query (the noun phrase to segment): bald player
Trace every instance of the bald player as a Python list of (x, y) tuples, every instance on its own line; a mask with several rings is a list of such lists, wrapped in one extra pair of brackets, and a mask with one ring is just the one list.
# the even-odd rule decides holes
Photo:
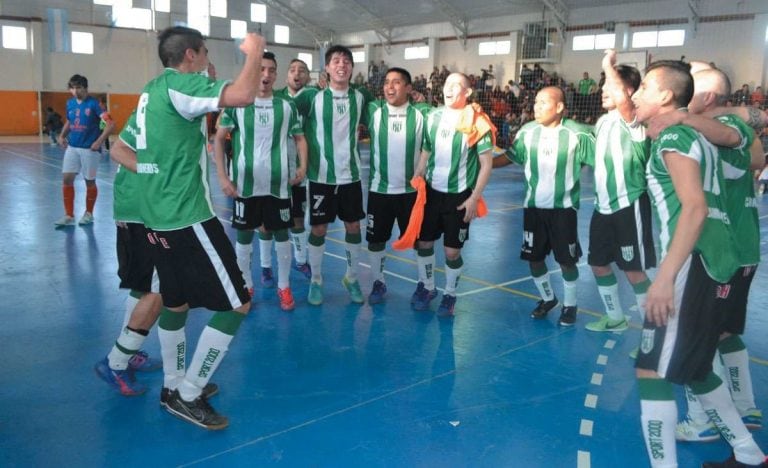
[(493, 167), (500, 167), (513, 162), (524, 166), (526, 189), (524, 203), (524, 234), (520, 258), (528, 261), (533, 279), (541, 297), (536, 307), (531, 313), (532, 319), (543, 319), (559, 302), (554, 293), (545, 261), (546, 257), (552, 252), (563, 273), (564, 285), (563, 305), (558, 323), (562, 326), (572, 326), (576, 323), (577, 305), (576, 285), (579, 275), (576, 264), (582, 253), (577, 234), (577, 214), (580, 198), (580, 172), (582, 165), (591, 162), (595, 149), (595, 139), (591, 128), (565, 118), (565, 98), (561, 89), (556, 87), (545, 87), (537, 93), (534, 105), (535, 120), (524, 125), (517, 134), (512, 146), (501, 156), (494, 158)]

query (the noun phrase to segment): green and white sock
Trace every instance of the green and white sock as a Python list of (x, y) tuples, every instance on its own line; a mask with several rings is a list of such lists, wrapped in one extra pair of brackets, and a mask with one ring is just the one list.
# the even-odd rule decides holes
[(651, 284), (650, 280), (646, 278), (645, 280), (639, 283), (632, 285), (633, 290), (635, 295), (641, 322), (644, 323), (645, 317), (645, 308), (647, 293), (647, 291)]
[(609, 275), (603, 276), (596, 276), (596, 281), (598, 286), (598, 290), (604, 305), (606, 313), (613, 323), (617, 323), (624, 320), (624, 314), (620, 302), (618, 285), (617, 280), (614, 274), (610, 273)]
[(310, 233), (308, 240), (308, 259), (312, 273), (311, 277), (311, 281), (322, 285), (322, 262), (325, 250), (325, 241), (324, 236), (320, 237)]
[(671, 384), (663, 379), (638, 378), (638, 387), (641, 400), (641, 414), (642, 430), (651, 467), (677, 467), (675, 431), (677, 420), (677, 408)]
[(369, 246), (369, 257), (372, 279), (384, 282), (384, 266), (386, 258), (385, 243), (376, 243), (378, 244), (371, 243)]
[(425, 288), (430, 291), (435, 289), (434, 271), (435, 257), (433, 248), (427, 249), (418, 249), (417, 254), (417, 262), (420, 280), (423, 281)]
[(345, 236), (345, 250), (347, 261), (347, 267), (345, 275), (348, 280), (353, 281), (357, 281), (357, 277), (360, 253), (362, 238), (360, 233), (347, 233)]
[(125, 307), (123, 321), (122, 325), (121, 330), (126, 328), (129, 322), (132, 315), (133, 311), (140, 300), (143, 294), (135, 290), (131, 290), (128, 296), (125, 301)]
[(562, 270), (564, 285), (563, 305), (568, 307), (577, 305), (577, 281), (579, 277), (579, 272), (578, 268), (567, 269)]
[(727, 379), (728, 383), (734, 403), (739, 411), (743, 412), (756, 406), (750, 369), (749, 368), (749, 355), (743, 342), (738, 335), (731, 335), (720, 342), (718, 347), (725, 369), (724, 373)]
[(171, 389), (176, 389), (180, 381), (184, 378), (186, 366), (186, 349), (185, 326), (188, 312), (173, 312), (163, 307), (158, 323), (158, 337), (160, 342), (164, 376), (164, 387)]
[(246, 286), (249, 289), (253, 288), (252, 269), (252, 253), (253, 247), (251, 243), (245, 244), (236, 241), (235, 246), (235, 252), (238, 266), (243, 274)]
[(456, 296), (456, 290), (461, 274), (463, 267), (463, 260), (460, 255), (456, 260), (446, 260), (446, 280), (445, 295)]
[(289, 287), (290, 283), (289, 279), (291, 264), (291, 252), (292, 248), (290, 243), (288, 240), (280, 241), (276, 240), (275, 245), (278, 267), (278, 288), (283, 289)]
[(546, 268), (540, 270), (534, 271), (534, 267), (531, 267), (531, 273), (535, 284), (537, 288), (541, 298), (545, 301), (550, 301), (554, 299), (554, 294), (551, 283), (550, 279), (550, 275)]
[(132, 356), (140, 349), (148, 334), (148, 331), (140, 330), (133, 330), (125, 326), (107, 357), (109, 362), (109, 368), (117, 370), (124, 370), (128, 367), (128, 363)]
[(307, 231), (303, 228), (291, 228), (290, 230), (293, 247), (294, 258), (297, 264), (305, 264), (307, 261)]
[(271, 233), (266, 233), (259, 231), (259, 244), (260, 266), (263, 268), (272, 268), (272, 241), (273, 237)]

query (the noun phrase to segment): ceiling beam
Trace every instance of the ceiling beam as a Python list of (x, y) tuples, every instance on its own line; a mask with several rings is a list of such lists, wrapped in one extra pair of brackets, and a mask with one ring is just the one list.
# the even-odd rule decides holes
[(541, 0), (544, 5), (552, 12), (558, 24), (558, 31), (561, 37), (564, 37), (566, 27), (568, 26), (569, 9), (565, 3), (561, 0)]
[(379, 38), (382, 44), (389, 50), (392, 42), (392, 28), (374, 13), (361, 4), (354, 0), (335, 0), (336, 2), (345, 6), (354, 13), (361, 17), (367, 24), (370, 29), (374, 31)]
[(469, 31), (469, 21), (464, 13), (445, 0), (430, 0), (436, 5), (440, 6), (442, 12), (448, 19), (455, 32), (457, 37), (465, 47)]
[(296, 26), (306, 31), (311, 35), (319, 45), (332, 41), (334, 35), (334, 31), (322, 27), (306, 19), (290, 7), (278, 0), (263, 0), (265, 4), (277, 11), (282, 16)]

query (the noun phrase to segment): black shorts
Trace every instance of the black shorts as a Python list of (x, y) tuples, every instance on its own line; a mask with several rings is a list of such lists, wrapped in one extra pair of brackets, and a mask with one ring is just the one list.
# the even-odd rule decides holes
[(314, 226), (332, 223), (337, 217), (345, 222), (355, 222), (364, 218), (362, 188), (360, 181), (342, 185), (330, 185), (309, 181), (310, 225)]
[(521, 248), (520, 258), (532, 262), (542, 262), (550, 252), (554, 252), (556, 262), (563, 265), (573, 265), (577, 263), (582, 253), (577, 234), (577, 211), (572, 208), (556, 208), (552, 209), (524, 208), (523, 242)]
[(291, 218), (304, 218), (306, 209), (307, 190), (306, 186), (299, 185), (291, 186)]
[(256, 196), (247, 198), (236, 198), (233, 202), (233, 210), (232, 227), (239, 230), (253, 230), (263, 225), (266, 230), (271, 231), (286, 229), (292, 226), (290, 199), (282, 199), (271, 196)]
[(155, 263), (153, 258), (154, 250), (148, 240), (148, 231), (142, 223), (122, 223), (117, 226), (116, 245), (118, 264), (118, 275), (120, 279), (120, 288), (133, 290), (145, 293), (152, 292), (159, 293), (159, 279), (155, 270)]
[(588, 259), (589, 266), (606, 266), (613, 262), (623, 271), (643, 271), (656, 266), (656, 259), (651, 222), (651, 208), (649, 196), (644, 192), (632, 205), (610, 214), (604, 214), (594, 211), (590, 223), (590, 239)]
[(416, 192), (397, 194), (383, 194), (375, 192), (369, 192), (368, 198), (367, 211), (366, 241), (370, 243), (385, 243), (390, 240), (394, 223), (396, 220), (401, 234), (405, 232), (410, 218), (411, 211), (416, 199)]
[(728, 308), (729, 284), (721, 284), (709, 277), (698, 253), (693, 253), (678, 273), (674, 288), (674, 298), (675, 314), (670, 317), (667, 326), (659, 327), (647, 319), (643, 325), (640, 346), (635, 368), (654, 370), (670, 382), (681, 385), (703, 380), (712, 370), (712, 362), (716, 352), (719, 338), (730, 312)]
[(728, 284), (730, 287), (726, 301), (727, 316), (722, 331), (733, 334), (740, 335), (744, 333), (746, 320), (747, 308), (747, 302), (750, 288), (758, 265), (753, 265), (741, 267), (730, 280)]
[(472, 192), (470, 189), (458, 194), (440, 192), (433, 189), (428, 184), (427, 189), (426, 203), (424, 207), (424, 217), (422, 223), (419, 240), (429, 242), (435, 241), (443, 234), (443, 242), (445, 247), (460, 249), (469, 238), (469, 224), (463, 220), (467, 210), (457, 210), (458, 206), (468, 199)]
[(192, 308), (201, 307), (216, 311), (229, 311), (248, 303), (250, 298), (242, 273), (238, 267), (234, 249), (219, 220), (215, 217), (183, 229), (168, 231), (150, 231), (149, 239), (155, 250), (156, 267), (160, 278), (160, 291), (163, 297), (163, 304), (168, 308), (178, 307), (187, 304)]

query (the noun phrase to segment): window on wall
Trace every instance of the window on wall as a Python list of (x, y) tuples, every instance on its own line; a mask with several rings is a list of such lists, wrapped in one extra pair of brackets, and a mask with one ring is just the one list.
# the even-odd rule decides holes
[(120, 27), (149, 30), (153, 29), (152, 20), (152, 10), (141, 8), (133, 8), (129, 6), (125, 6), (124, 3), (120, 3), (116, 2), (113, 6), (112, 11), (112, 19), (115, 26)]
[(257, 3), (251, 3), (251, 22), (266, 23), (267, 21), (267, 16), (266, 5)]
[(280, 25), (274, 25), (274, 39), (276, 43), (287, 44), (290, 42), (290, 29), (288, 26)]
[(93, 34), (86, 32), (77, 32), (73, 31), (71, 34), (71, 49), (73, 53), (86, 54), (94, 54), (94, 47)]
[(214, 17), (227, 18), (227, 0), (210, 0), (210, 15)]
[(365, 57), (365, 52), (363, 51), (353, 51), (352, 54), (353, 58), (353, 62), (356, 64), (364, 64), (366, 60)]
[(230, 34), (231, 38), (236, 39), (240, 39), (244, 38), (247, 34), (247, 24), (245, 21), (237, 20), (231, 20)]
[(313, 55), (309, 53), (298, 53), (297, 58), (302, 61), (306, 63), (309, 70), (313, 70)]
[(187, 0), (187, 25), (191, 28), (197, 29), (205, 36), (209, 35), (210, 31), (210, 16), (208, 0)]
[(152, 0), (153, 9), (157, 12), (161, 12), (168, 13), (170, 12), (170, 0)]
[(2, 28), (2, 44), (3, 48), (10, 49), (27, 50), (27, 31), (25, 27), (9, 26), (4, 25)]
[(684, 45), (685, 39), (685, 30), (648, 31), (635, 32), (632, 36), (631, 48), (646, 48), (661, 47), (680, 46)]
[(582, 35), (574, 36), (573, 39), (572, 50), (576, 51), (595, 50), (602, 50), (615, 47), (615, 34), (598, 34), (596, 35)]
[(508, 40), (504, 41), (495, 41), (483, 42), (479, 43), (478, 50), (478, 54), (482, 56), (485, 55), (505, 55), (510, 53), (511, 47), (511, 41)]
[(429, 46), (417, 46), (415, 47), (406, 47), (404, 51), (404, 59), (408, 60), (417, 59), (424, 59), (429, 58)]

